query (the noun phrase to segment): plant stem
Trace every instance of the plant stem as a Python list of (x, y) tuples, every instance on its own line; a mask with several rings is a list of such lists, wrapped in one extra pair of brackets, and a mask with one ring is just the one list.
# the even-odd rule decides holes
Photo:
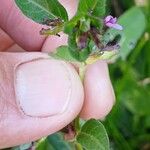
[(77, 116), (74, 121), (74, 126), (76, 134), (78, 134), (78, 132), (79, 132), (81, 127), (80, 126), (80, 120), (79, 116)]
[[(83, 84), (86, 70), (86, 63), (82, 62), (84, 63), (81, 63), (80, 67), (79, 65), (79, 75), (82, 82)], [(74, 121), (74, 126), (76, 134), (76, 136), (79, 132), (81, 128), (80, 124), (80, 120), (79, 116), (77, 116)], [(82, 146), (80, 144), (76, 142), (75, 143), (75, 149), (78, 150), (83, 150)]]
[(79, 75), (82, 82), (83, 84), (84, 80), (85, 74), (87, 66), (86, 67), (86, 63), (83, 62), (83, 64), (82, 62), (79, 68)]
[[(85, 64), (84, 62), (80, 64), (79, 69), (79, 75), (82, 82), (83, 84), (86, 70), (86, 62)], [(76, 119), (75, 117), (74, 124), (76, 134), (79, 132), (81, 127), (80, 126), (80, 119), (78, 115)]]
[(76, 141), (75, 145), (75, 149), (78, 150), (83, 150), (82, 146), (78, 143)]

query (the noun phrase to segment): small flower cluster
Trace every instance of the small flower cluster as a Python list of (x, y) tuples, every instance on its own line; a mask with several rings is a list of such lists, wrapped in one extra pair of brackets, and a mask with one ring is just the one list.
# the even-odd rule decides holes
[(105, 16), (104, 23), (107, 27), (113, 28), (119, 30), (123, 30), (123, 27), (121, 25), (117, 24), (117, 18), (110, 15), (106, 17)]

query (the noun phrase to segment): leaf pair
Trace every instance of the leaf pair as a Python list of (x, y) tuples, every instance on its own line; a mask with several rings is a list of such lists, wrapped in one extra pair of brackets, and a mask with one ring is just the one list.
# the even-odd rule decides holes
[(109, 140), (105, 129), (103, 125), (98, 121), (94, 119), (90, 119), (92, 120), (88, 120), (82, 127), (77, 136), (73, 145), (70, 143), (69, 145), (65, 140), (64, 142), (62, 134), (58, 133), (56, 133), (47, 137), (48, 138), (39, 141), (36, 149), (39, 150), (47, 149), (54, 150), (74, 150), (74, 147), (80, 147), (86, 150), (109, 150)]

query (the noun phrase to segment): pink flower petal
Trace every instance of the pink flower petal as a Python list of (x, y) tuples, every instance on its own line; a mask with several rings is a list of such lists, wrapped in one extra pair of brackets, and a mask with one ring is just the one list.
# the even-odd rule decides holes
[(123, 30), (123, 27), (121, 25), (117, 24), (117, 18), (110, 15), (106, 17), (105, 16), (104, 22), (107, 27), (114, 28), (118, 30)]
[(116, 16), (114, 19), (113, 17), (110, 21), (111, 23), (116, 24), (117, 20)]
[(114, 24), (112, 27), (118, 30), (123, 30), (123, 27), (122, 26), (118, 24)]
[(106, 26), (111, 28), (112, 26), (113, 28), (114, 24), (108, 22), (108, 23), (105, 24)]
[(108, 22), (112, 19), (114, 18), (110, 15), (106, 17), (105, 18), (104, 20), (106, 24)]

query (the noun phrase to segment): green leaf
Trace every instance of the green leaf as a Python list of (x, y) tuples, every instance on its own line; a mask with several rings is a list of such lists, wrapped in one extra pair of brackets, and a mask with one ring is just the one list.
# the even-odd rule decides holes
[(71, 150), (71, 145), (65, 141), (64, 142), (63, 135), (60, 133), (57, 133), (53, 134), (49, 136), (46, 138), (41, 139), (38, 143), (36, 149), (37, 150)]
[(30, 18), (36, 22), (41, 23), (46, 19), (55, 19), (59, 18), (65, 21), (69, 20), (68, 19), (68, 16), (66, 11), (64, 7), (57, 1), (59, 0), (15, 0), (15, 1), (17, 5), (21, 10), (24, 14), (25, 15)]
[(61, 46), (57, 48), (56, 52), (50, 53), (50, 56), (54, 57), (54, 58), (63, 60), (73, 62), (77, 62), (77, 61), (71, 54), (67, 46)]
[(106, 0), (80, 0), (79, 3), (78, 8), (78, 12), (76, 12), (80, 14), (81, 13), (89, 15), (90, 14), (95, 17), (103, 17), (104, 13), (105, 15), (105, 10)]
[(79, 14), (81, 15), (76, 15), (69, 21), (65, 23), (64, 32), (67, 34), (71, 34), (73, 29), (77, 24), (83, 16), (84, 15)]
[(146, 128), (150, 128), (150, 116), (148, 116), (145, 118), (144, 125)]
[[(150, 95), (149, 91), (137, 85), (136, 84), (135, 82), (135, 87), (134, 87), (127, 92), (129, 93), (127, 98), (126, 101), (124, 101), (126, 107), (134, 114), (141, 116), (145, 116), (148, 115), (146, 116), (150, 115), (150, 108), (149, 110), (150, 102)], [(129, 84), (128, 86), (130, 86)], [(125, 90), (127, 91), (127, 89)]]
[(30, 149), (31, 146), (32, 148), (32, 143), (26, 143), (28, 144), (23, 144), (19, 146), (15, 147), (14, 147), (10, 150), (25, 150)]
[(55, 149), (53, 150), (71, 150), (71, 148), (69, 144), (65, 141), (64, 142), (63, 135), (60, 133), (55, 133), (55, 134), (48, 136), (47, 141), (48, 139), (49, 144)]
[(109, 140), (105, 129), (103, 125), (98, 121), (94, 119), (92, 119), (88, 121), (83, 125), (81, 130), (77, 136), (77, 142), (81, 144), (86, 150), (109, 150)]
[(71, 34), (70, 35), (68, 39), (68, 42), (69, 50), (72, 56), (77, 60), (81, 62), (84, 62), (88, 57), (91, 51), (90, 50), (88, 46), (85, 48), (80, 50), (77, 45), (76, 38), (77, 40), (77, 34), (79, 34), (75, 31)]
[[(118, 23), (122, 25), (123, 27), (123, 31), (121, 31), (121, 32), (114, 29), (109, 29), (106, 33), (104, 37), (105, 41), (110, 40), (114, 39), (114, 38), (117, 34), (121, 34), (121, 39), (119, 43), (121, 48), (120, 51), (120, 57), (121, 55), (122, 59), (126, 59), (129, 54), (135, 47), (137, 43), (137, 42), (140, 38), (145, 30), (146, 26), (146, 20), (144, 14), (140, 8), (136, 7), (130, 9), (126, 12), (119, 18)], [(111, 37), (111, 39), (109, 38), (106, 37)]]
[(98, 55), (97, 53), (97, 56), (95, 55), (92, 56), (92, 55), (87, 58), (86, 60), (86, 64), (92, 64), (98, 61), (99, 60), (112, 60), (110, 59), (114, 60), (112, 59), (117, 56), (118, 52), (117, 50), (112, 50), (114, 51), (105, 51), (102, 55)]
[[(80, 0), (79, 2), (78, 9), (76, 14), (70, 21), (66, 22), (64, 30), (65, 33), (70, 34), (71, 34), (74, 27), (81, 21), (82, 23), (83, 26), (83, 24), (86, 25), (81, 28), (87, 28), (88, 23), (90, 22), (91, 24), (92, 25), (96, 27), (97, 28), (101, 29), (103, 25), (101, 17), (103, 17), (105, 13), (105, 6), (106, 0)], [(84, 20), (86, 21), (82, 22), (83, 20)]]
[(36, 150), (56, 150), (49, 144), (51, 143), (49, 143), (47, 138), (44, 138), (42, 139), (37, 143)]

